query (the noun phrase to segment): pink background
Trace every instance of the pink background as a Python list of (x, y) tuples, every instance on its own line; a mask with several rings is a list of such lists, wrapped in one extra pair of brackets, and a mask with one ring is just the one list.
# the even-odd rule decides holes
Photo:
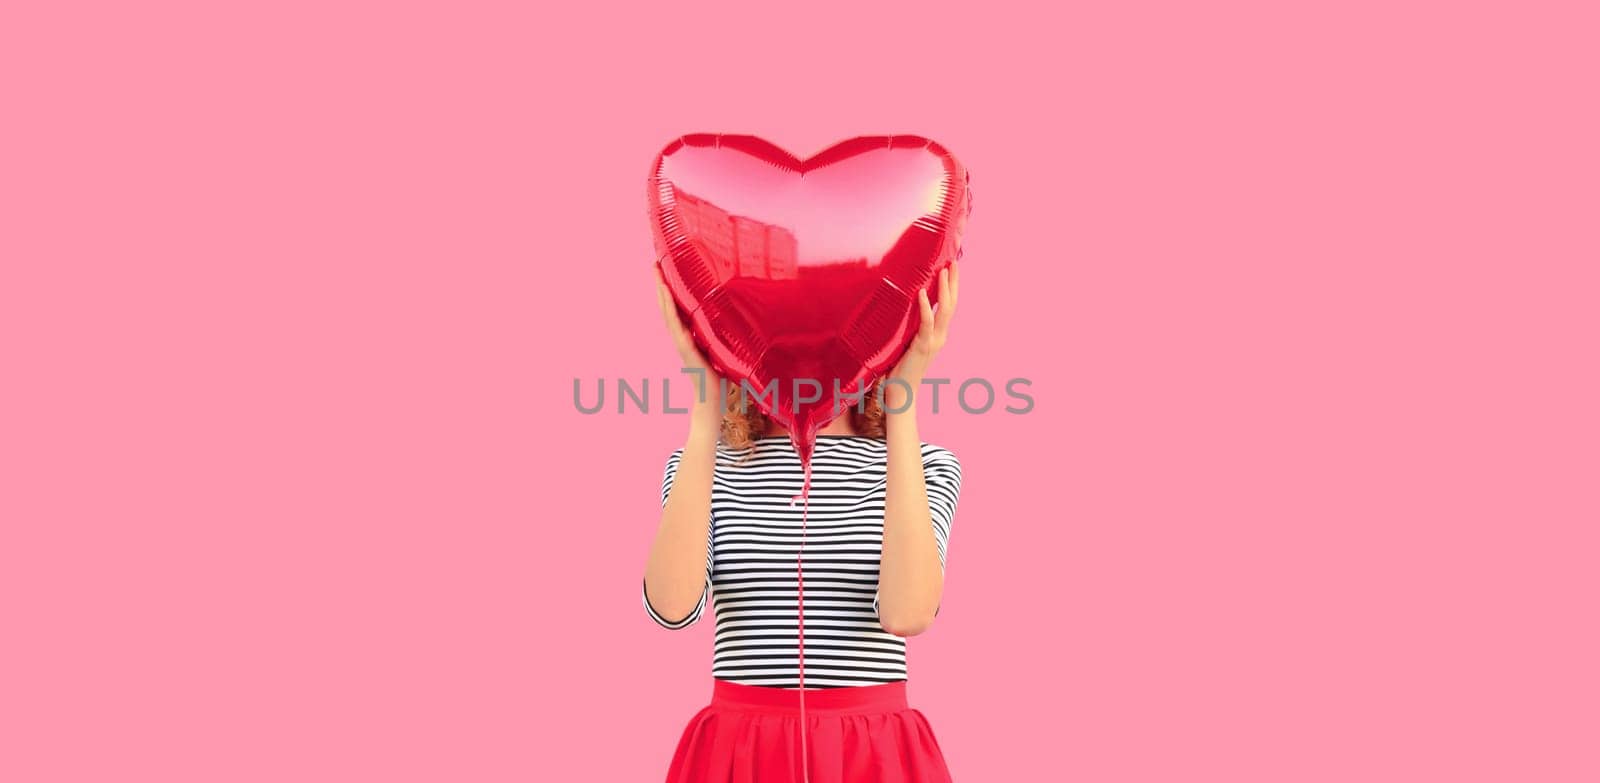
[(932, 720), (958, 781), (1592, 781), (1600, 778), (1598, 451), (1596, 22), (1572, 3), (1115, 4), (1047, 13), (1002, 3), (820, 6), (357, 4), (13, 4), (0, 24), (6, 143), (0, 149), (0, 629), (0, 779), (8, 781), (647, 781), (660, 779), (682, 726), (709, 695), (710, 622), (676, 633), (652, 625), (637, 596), (666, 454), (682, 440), (683, 417), (575, 413), (572, 379), (662, 377), (675, 369), (650, 290), (643, 179), (653, 152), (685, 131), (756, 132), (803, 155), (857, 133), (922, 133), (945, 143), (971, 167), (975, 197), (961, 308), (939, 375), (1033, 378), (1034, 413), (924, 416), (923, 437), (956, 450), (967, 471), (939, 622), (910, 644), (911, 698)]

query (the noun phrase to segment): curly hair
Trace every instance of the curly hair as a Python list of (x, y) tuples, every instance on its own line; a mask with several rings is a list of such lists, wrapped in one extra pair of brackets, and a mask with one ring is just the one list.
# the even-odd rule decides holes
[[(744, 388), (730, 386), (730, 393), (726, 394), (724, 415), (721, 424), (721, 440), (730, 448), (736, 450), (750, 448), (754, 439), (765, 436), (773, 428), (771, 419), (754, 404), (745, 402)], [(847, 411), (853, 430), (861, 436), (882, 439), (886, 437), (886, 415), (882, 405), (882, 378), (873, 381), (867, 388), (859, 403), (849, 403)]]

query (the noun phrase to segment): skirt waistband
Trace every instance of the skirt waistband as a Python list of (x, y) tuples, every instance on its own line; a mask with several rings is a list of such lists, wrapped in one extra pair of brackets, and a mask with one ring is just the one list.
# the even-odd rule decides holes
[[(907, 709), (906, 680), (865, 686), (854, 686), (814, 689), (808, 688), (805, 692), (805, 709), (807, 714), (841, 714), (890, 712)], [(751, 685), (713, 678), (712, 706), (717, 707), (769, 713), (798, 714), (800, 710), (800, 691), (796, 689)]]

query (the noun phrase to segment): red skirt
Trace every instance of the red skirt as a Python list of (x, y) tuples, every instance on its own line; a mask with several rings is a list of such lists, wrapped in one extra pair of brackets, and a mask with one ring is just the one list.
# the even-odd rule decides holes
[(950, 783), (951, 778), (931, 727), (922, 712), (908, 706), (905, 681), (866, 686), (808, 689), (805, 694), (805, 759), (801, 753), (800, 695), (798, 690), (741, 684), (713, 678), (712, 702), (692, 717), (680, 738), (667, 777), (667, 783), (807, 783)]

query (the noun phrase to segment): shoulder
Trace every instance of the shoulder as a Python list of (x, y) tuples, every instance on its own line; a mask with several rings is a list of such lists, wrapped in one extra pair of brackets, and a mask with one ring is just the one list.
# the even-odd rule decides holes
[(960, 475), (961, 467), (960, 459), (950, 450), (939, 445), (923, 442), (921, 448), (923, 463), (925, 468), (937, 468)]
[(665, 461), (665, 472), (668, 479), (670, 480), (680, 463), (684, 452), (683, 448), (679, 447), (668, 454)]

